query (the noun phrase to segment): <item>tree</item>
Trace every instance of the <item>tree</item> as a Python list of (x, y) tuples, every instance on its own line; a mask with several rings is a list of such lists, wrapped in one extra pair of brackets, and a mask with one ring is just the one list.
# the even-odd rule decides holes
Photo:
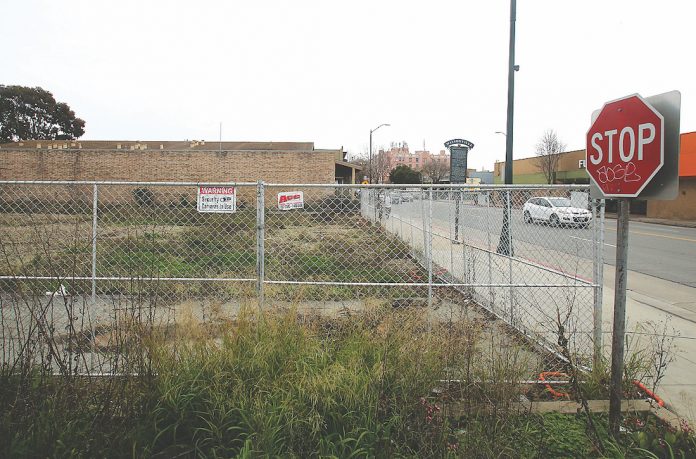
[(544, 174), (547, 184), (554, 183), (561, 153), (565, 150), (566, 146), (558, 137), (554, 130), (548, 129), (543, 135), (536, 146), (536, 159), (535, 163), (539, 171)]
[(39, 87), (8, 86), (0, 85), (0, 143), (34, 139), (57, 140), (77, 139), (84, 134), (85, 121), (76, 117), (74, 111), (65, 103), (57, 102), (51, 93)]
[(393, 184), (414, 184), (421, 183), (421, 173), (415, 170), (408, 166), (404, 165), (400, 165), (390, 171), (389, 176), (390, 182)]
[(440, 183), (449, 173), (449, 165), (444, 161), (439, 161), (433, 158), (431, 158), (423, 165), (422, 170), (423, 174), (427, 176), (432, 183)]

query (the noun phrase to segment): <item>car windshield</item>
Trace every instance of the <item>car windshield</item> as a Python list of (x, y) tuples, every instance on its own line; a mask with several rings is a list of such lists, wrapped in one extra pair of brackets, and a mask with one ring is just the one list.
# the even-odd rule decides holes
[(572, 207), (570, 200), (566, 198), (548, 198), (548, 199), (554, 207)]

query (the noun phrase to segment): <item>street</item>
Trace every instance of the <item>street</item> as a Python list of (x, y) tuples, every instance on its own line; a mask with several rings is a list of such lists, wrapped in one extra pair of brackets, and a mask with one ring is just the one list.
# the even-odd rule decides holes
[[(671, 281), (692, 287), (696, 287), (696, 228), (687, 228), (631, 221), (629, 225), (629, 249), (628, 258), (629, 270)], [(613, 265), (615, 261), (616, 227), (616, 219), (606, 219), (605, 228), (605, 263)]]

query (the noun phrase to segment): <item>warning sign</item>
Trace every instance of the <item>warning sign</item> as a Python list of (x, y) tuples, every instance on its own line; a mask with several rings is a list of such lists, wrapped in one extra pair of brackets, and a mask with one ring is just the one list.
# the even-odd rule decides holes
[(197, 203), (197, 211), (203, 213), (234, 213), (236, 210), (236, 192), (235, 187), (227, 186), (201, 186), (198, 188)]
[(295, 192), (282, 192), (278, 193), (278, 210), (304, 209), (303, 191), (297, 191)]

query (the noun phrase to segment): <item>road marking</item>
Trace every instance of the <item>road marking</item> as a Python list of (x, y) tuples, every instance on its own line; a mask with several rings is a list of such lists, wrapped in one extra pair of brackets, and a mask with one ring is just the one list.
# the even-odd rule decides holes
[[(577, 239), (588, 242), (592, 242), (592, 240), (587, 239), (575, 236), (569, 236), (570, 238)], [(616, 248), (616, 245), (611, 244), (606, 242), (604, 242), (604, 245), (607, 245)]]
[(649, 236), (661, 237), (664, 238), (678, 240), (690, 242), (696, 242), (696, 239), (681, 237), (665, 235), (663, 235), (655, 233), (650, 233), (638, 231), (630, 231), (631, 233)]

